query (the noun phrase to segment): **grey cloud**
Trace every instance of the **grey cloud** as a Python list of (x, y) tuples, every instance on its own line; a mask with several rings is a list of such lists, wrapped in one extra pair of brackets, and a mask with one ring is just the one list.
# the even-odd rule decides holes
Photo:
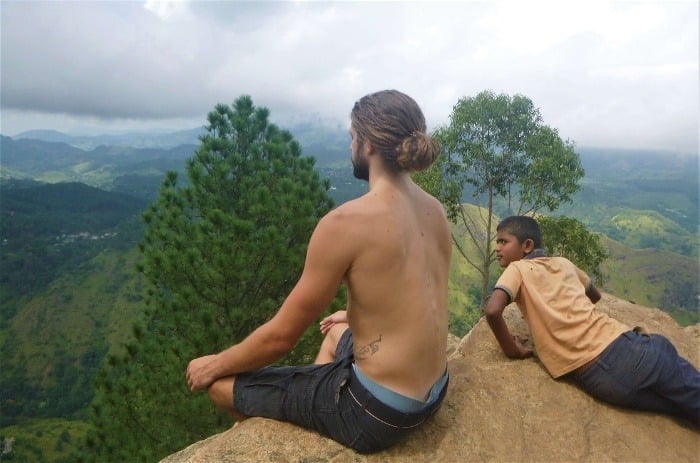
[(457, 99), (486, 90), (527, 95), (541, 109), (546, 121), (578, 144), (678, 146), (697, 151), (698, 89), (698, 5), (691, 2), (622, 2), (578, 4), (579, 17), (564, 15), (542, 3), (486, 2), (193, 2), (172, 5), (172, 15), (136, 2), (34, 2), (4, 1), (2, 7), (2, 130), (29, 130), (35, 115), (55, 115), (56, 128), (67, 120), (98, 120), (106, 127), (140, 120), (144, 127), (172, 123), (201, 123), (216, 103), (229, 103), (242, 94), (250, 94), (256, 103), (270, 108), (275, 121), (300, 120), (308, 114), (345, 123), (352, 103), (363, 94), (385, 88), (398, 88), (412, 95), (422, 105), (430, 126), (444, 124)]

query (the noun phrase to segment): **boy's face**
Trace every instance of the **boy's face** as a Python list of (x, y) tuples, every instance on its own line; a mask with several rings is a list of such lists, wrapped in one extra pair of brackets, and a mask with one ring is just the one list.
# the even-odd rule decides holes
[(496, 245), (496, 255), (499, 265), (503, 268), (507, 267), (510, 263), (521, 259), (526, 255), (533, 250), (533, 240), (527, 239), (522, 243), (519, 242), (517, 237), (505, 231), (502, 230), (497, 232)]

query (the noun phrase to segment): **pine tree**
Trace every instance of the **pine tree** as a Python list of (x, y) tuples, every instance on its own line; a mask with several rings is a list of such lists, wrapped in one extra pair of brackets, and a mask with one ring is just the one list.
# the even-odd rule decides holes
[[(327, 180), (322, 181), (315, 170), (313, 158), (302, 156), (300, 147), (291, 134), (268, 122), (269, 110), (255, 107), (250, 97), (242, 95), (232, 106), (218, 105), (208, 116), (207, 133), (201, 137), (201, 144), (187, 164), (188, 184), (179, 187), (176, 172), (168, 172), (156, 201), (142, 215), (147, 227), (140, 247), (143, 257), (140, 269), (149, 281), (147, 323), (134, 327), (134, 341), (126, 346), (124, 356), (110, 356), (97, 381), (98, 393), (92, 408), (94, 431), (88, 437), (82, 459), (90, 461), (153, 462), (196, 441), (229, 427), (232, 421), (212, 406), (205, 394), (192, 394), (186, 387), (185, 370), (190, 359), (219, 351), (243, 339), (251, 330), (271, 318), (300, 276), (308, 240), (317, 221), (332, 207)], [(305, 338), (286, 361), (309, 363), (312, 353), (303, 347), (313, 343)], [(317, 341), (320, 337), (316, 328), (305, 335)]]

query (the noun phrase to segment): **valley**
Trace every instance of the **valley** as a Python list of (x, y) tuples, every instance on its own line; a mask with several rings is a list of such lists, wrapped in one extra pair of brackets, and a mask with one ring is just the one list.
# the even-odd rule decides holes
[[(106, 140), (60, 136), (55, 133), (33, 134), (45, 139), (2, 137), (2, 156), (0, 160), (0, 348), (4, 368), (0, 376), (1, 402), (0, 437), (14, 436), (16, 448), (43, 455), (47, 461), (59, 461), (65, 453), (55, 450), (76, 442), (85, 431), (85, 422), (92, 397), (91, 380), (106, 354), (118, 352), (131, 335), (132, 324), (144, 316), (144, 283), (136, 268), (139, 257), (137, 246), (143, 231), (140, 214), (156, 198), (162, 178), (169, 169), (179, 172), (179, 180), (185, 183), (184, 164), (196, 148), (198, 130), (181, 133)], [(555, 212), (580, 219), (592, 231), (602, 234), (609, 257), (604, 266), (605, 280), (602, 290), (641, 305), (662, 308), (684, 326), (700, 322), (698, 299), (698, 157), (671, 153), (629, 152), (582, 148), (579, 152), (586, 174), (574, 201)], [(331, 181), (330, 197), (338, 204), (365, 193), (367, 184), (352, 178), (348, 157), (348, 138), (345, 129), (319, 130), (301, 126), (294, 134), (302, 145), (304, 154), (315, 156), (318, 173)], [(462, 337), (480, 317), (475, 292), (479, 284), (475, 271), (455, 252), (450, 279), (451, 332)], [(66, 433), (47, 434), (44, 423), (66, 420)]]

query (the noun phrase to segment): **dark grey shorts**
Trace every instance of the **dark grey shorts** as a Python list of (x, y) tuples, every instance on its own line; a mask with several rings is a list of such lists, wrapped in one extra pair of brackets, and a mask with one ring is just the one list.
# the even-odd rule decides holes
[(414, 413), (404, 413), (396, 410), (379, 401), (359, 383), (352, 368), (353, 356), (353, 341), (349, 328), (342, 336), (337, 347), (335, 361), (330, 364), (298, 366), (270, 366), (254, 372), (239, 374), (236, 379), (234, 389), (234, 408), (243, 415), (264, 417), (287, 421), (306, 428), (315, 430), (361, 453), (375, 452), (389, 447), (411, 432), (439, 409), (447, 389), (447, 383), (443, 388), (437, 401)]

